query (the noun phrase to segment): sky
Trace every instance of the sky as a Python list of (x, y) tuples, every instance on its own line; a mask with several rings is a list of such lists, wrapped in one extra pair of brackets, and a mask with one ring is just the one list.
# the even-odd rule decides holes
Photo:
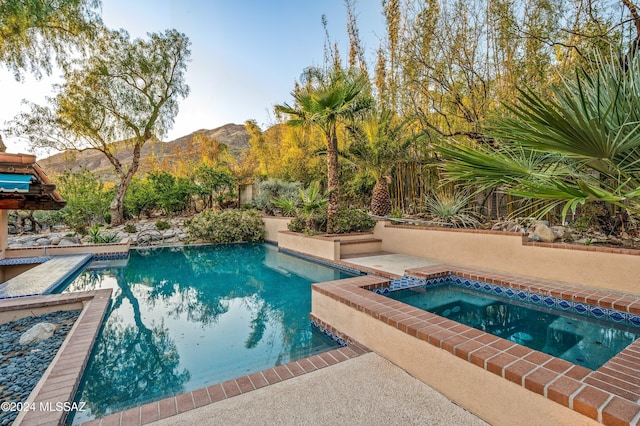
[[(186, 34), (191, 42), (191, 60), (185, 77), (191, 91), (188, 97), (180, 101), (180, 109), (173, 127), (163, 139), (169, 141), (200, 129), (212, 129), (228, 123), (244, 124), (246, 120), (253, 119), (264, 129), (274, 122), (273, 105), (291, 101), (291, 91), (305, 67), (323, 64), (325, 35), (321, 20), (323, 13), (327, 18), (330, 38), (335, 41), (345, 62), (349, 44), (346, 29), (346, 8), (342, 0), (102, 0), (102, 17), (105, 25), (112, 29), (123, 28), (134, 38), (145, 38), (147, 33), (173, 28)], [(61, 82), (60, 73), (37, 81), (28, 73), (22, 83), (16, 82), (11, 74), (0, 65), (0, 129), (6, 127), (6, 122), (26, 108), (21, 100), (44, 104), (46, 96), (53, 96), (52, 83)], [(360, 36), (368, 62), (373, 65), (376, 50), (384, 37), (385, 29), (380, 0), (359, 0), (354, 4)], [(8, 153), (31, 152), (26, 144), (3, 134)]]

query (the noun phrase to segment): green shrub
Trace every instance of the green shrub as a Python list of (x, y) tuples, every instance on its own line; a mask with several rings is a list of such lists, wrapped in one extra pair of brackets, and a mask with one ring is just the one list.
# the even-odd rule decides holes
[(371, 218), (365, 210), (352, 208), (346, 208), (338, 211), (334, 217), (334, 233), (345, 233), (369, 231), (375, 226), (376, 221)]
[(159, 231), (163, 231), (171, 228), (171, 224), (166, 221), (160, 220), (158, 220), (155, 225), (157, 230)]
[(127, 224), (124, 229), (124, 231), (131, 234), (132, 233), (136, 233), (137, 231), (137, 227), (133, 224)]
[(300, 216), (296, 216), (296, 217), (292, 219), (290, 223), (288, 225), (288, 229), (293, 232), (303, 233), (306, 228), (306, 220), (304, 217)]
[(211, 210), (205, 210), (193, 219), (186, 222), (188, 240), (195, 241), (204, 241), (214, 243), (228, 243), (244, 241), (247, 242), (257, 242), (264, 241), (265, 229), (260, 213), (254, 210), (245, 210), (231, 209), (218, 212)]
[(288, 182), (275, 179), (261, 182), (259, 185), (259, 195), (255, 197), (253, 203), (256, 208), (270, 215), (273, 215), (278, 207), (273, 204), (273, 199), (286, 199), (295, 202), (299, 199), (299, 190), (302, 186), (300, 182)]

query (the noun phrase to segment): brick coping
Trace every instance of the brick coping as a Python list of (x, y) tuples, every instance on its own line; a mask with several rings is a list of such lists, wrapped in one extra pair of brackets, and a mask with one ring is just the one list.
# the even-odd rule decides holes
[[(364, 276), (312, 285), (312, 291), (325, 295), (420, 340), (425, 341), (491, 373), (501, 377), (573, 410), (607, 425), (637, 425), (640, 421), (640, 338), (595, 371), (517, 344), (431, 313), (424, 311), (375, 293), (370, 290), (388, 286), (390, 281), (380, 277)], [(412, 270), (413, 275), (419, 274), (428, 279), (450, 274), (533, 291), (552, 292), (578, 300), (583, 300), (602, 307), (616, 305), (621, 309), (634, 310), (640, 305), (640, 297), (618, 294), (614, 301), (609, 298), (609, 292), (587, 291), (582, 287), (569, 286), (561, 288), (562, 284), (512, 275), (477, 272), (472, 269), (441, 264)]]
[(86, 426), (111, 425), (133, 426), (147, 424), (188, 411), (287, 380), (354, 358), (369, 352), (367, 348), (357, 343), (353, 342), (347, 346), (336, 349), (255, 373), (230, 380), (146, 404), (83, 423)]
[(15, 424), (63, 424), (68, 414), (66, 411), (56, 410), (56, 404), (73, 401), (81, 379), (110, 302), (111, 289), (98, 290), (63, 294), (26, 297), (0, 301), (0, 312), (11, 312), (17, 315), (24, 310), (31, 312), (53, 307), (62, 309), (67, 305), (82, 304), (82, 311), (64, 340), (56, 355), (27, 399), (26, 405), (35, 409), (31, 411), (21, 411), (15, 421)]

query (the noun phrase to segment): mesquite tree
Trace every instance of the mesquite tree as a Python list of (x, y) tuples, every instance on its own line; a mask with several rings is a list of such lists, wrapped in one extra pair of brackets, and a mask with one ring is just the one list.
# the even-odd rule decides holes
[(115, 195), (110, 207), (112, 226), (123, 222), (125, 194), (139, 166), (142, 147), (146, 142), (163, 136), (173, 123), (178, 111), (178, 99), (188, 96), (189, 89), (184, 79), (190, 54), (188, 37), (175, 30), (150, 34), (148, 40), (130, 40), (128, 33), (122, 30), (106, 33), (99, 41), (93, 54), (82, 60), (78, 68), (66, 74), (66, 83), (56, 87), (57, 95), (49, 99), (48, 106), (32, 105), (29, 112), (20, 114), (13, 120), (10, 132), (15, 135), (27, 138), (33, 148), (52, 148), (60, 150), (97, 150), (105, 155), (113, 167), (117, 180)]

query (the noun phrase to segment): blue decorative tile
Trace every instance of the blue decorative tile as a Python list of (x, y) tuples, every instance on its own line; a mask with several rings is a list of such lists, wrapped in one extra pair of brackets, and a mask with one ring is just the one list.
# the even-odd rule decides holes
[(548, 306), (554, 306), (556, 303), (556, 299), (551, 297), (547, 297), (543, 299), (544, 304)]
[(583, 304), (579, 303), (576, 303), (573, 309), (579, 313), (584, 313), (589, 311), (589, 308)]
[(542, 300), (542, 299), (538, 294), (534, 293), (530, 293), (529, 296), (529, 300), (534, 303), (537, 304), (539, 304)]
[(640, 316), (633, 315), (629, 314), (628, 319), (629, 323), (630, 323), (636, 326), (640, 326)]
[(484, 290), (487, 291), (491, 291), (492, 287), (488, 284), (485, 284), (483, 287)]
[(592, 307), (590, 312), (594, 317), (599, 318), (604, 317), (606, 314), (606, 310), (601, 309), (603, 308), (596, 307)]
[(527, 293), (523, 292), (524, 291), (520, 291), (517, 293), (517, 297), (522, 300), (528, 299), (527, 298)]
[(508, 297), (513, 298), (516, 294), (512, 289), (508, 288), (505, 292)]
[(467, 280), (466, 281), (465, 279), (464, 284), (466, 287), (470, 287), (472, 285), (471, 281)]
[(617, 322), (624, 322), (626, 319), (626, 315), (617, 311), (610, 311), (609, 314), (609, 318)]

